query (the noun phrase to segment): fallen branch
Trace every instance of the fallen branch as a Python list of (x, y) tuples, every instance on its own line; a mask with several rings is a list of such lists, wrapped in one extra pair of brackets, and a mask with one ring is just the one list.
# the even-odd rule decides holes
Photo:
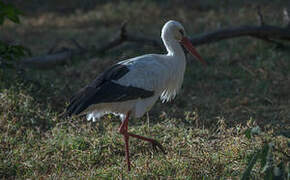
[[(94, 56), (100, 53), (104, 53), (111, 49), (116, 47), (120, 45), (125, 42), (130, 42), (137, 43), (145, 45), (150, 45), (156, 47), (160, 50), (164, 48), (161, 40), (140, 36), (133, 35), (128, 33), (126, 29), (126, 22), (121, 27), (119, 32), (117, 36), (107, 43), (98, 47), (90, 46), (92, 47), (80, 47), (76, 49), (69, 49), (65, 51), (52, 54), (29, 58), (22, 60), (21, 63), (26, 66), (35, 66), (39, 68), (46, 68), (67, 63), (67, 59), (69, 59), (75, 56), (81, 56), (90, 53)], [(196, 46), (213, 43), (218, 41), (241, 37), (247, 36), (257, 38), (265, 41), (270, 43), (283, 44), (276, 41), (276, 40), (285, 41), (290, 41), (290, 29), (273, 26), (265, 25), (260, 26), (243, 26), (232, 28), (221, 29), (210, 33), (205, 33), (195, 37), (191, 38), (191, 42)], [(76, 44), (76, 42), (73, 43)]]
[[(78, 44), (79, 48), (75, 49), (69, 49), (66, 51), (53, 54), (46, 55), (40, 56), (24, 59), (21, 62), (22, 65), (31, 67), (44, 68), (49, 68), (53, 66), (66, 64), (67, 63), (67, 59), (71, 59), (74, 56), (79, 56), (84, 55), (89, 52), (94, 52), (94, 54), (102, 53), (108, 51), (108, 50), (120, 45), (124, 42), (125, 38), (124, 34), (126, 30), (125, 29), (126, 24), (123, 24), (120, 31), (119, 35), (115, 38), (103, 46), (97, 47), (93, 47), (86, 48), (79, 45)], [(76, 44), (76, 42), (73, 43)]]
[(235, 28), (231, 28), (223, 29), (210, 33), (206, 33), (194, 38), (191, 38), (193, 45), (197, 46), (210, 43), (217, 42), (221, 40), (231, 39), (234, 38), (247, 36), (254, 37), (266, 37), (270, 39), (272, 39), (290, 41), (290, 30), (285, 28), (280, 28), (280, 27), (264, 25), (265, 26), (243, 26)]
[(62, 65), (66, 63), (67, 59), (69, 59), (73, 57), (73, 56), (85, 54), (85, 51), (73, 50), (68, 50), (66, 51), (53, 54), (46, 55), (40, 56), (24, 59), (21, 62), (20, 60), (21, 65), (32, 67), (43, 68), (47, 68), (58, 65)]

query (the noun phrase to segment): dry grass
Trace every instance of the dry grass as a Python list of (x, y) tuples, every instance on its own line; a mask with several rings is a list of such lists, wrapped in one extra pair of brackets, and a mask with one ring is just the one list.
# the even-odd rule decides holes
[[(127, 176), (124, 156), (122, 136), (116, 132), (119, 122), (115, 117), (107, 116), (96, 124), (88, 122), (83, 118), (64, 119), (58, 118), (58, 114), (65, 108), (66, 102), (73, 93), (91, 80), (106, 67), (120, 60), (146, 53), (158, 52), (150, 47), (127, 44), (95, 59), (78, 58), (70, 65), (45, 71), (27, 70), (21, 75), (2, 73), (1, 81), (0, 108), (0, 178), (73, 178), (78, 179), (83, 177), (94, 178), (168, 179), (214, 178), (233, 179), (240, 177), (245, 168), (252, 153), (263, 146), (264, 142), (273, 142), (275, 146), (274, 157), (276, 166), (281, 162), (289, 163), (289, 149), (290, 105), (289, 101), (290, 77), (289, 50), (277, 49), (274, 45), (249, 38), (242, 38), (203, 46), (197, 49), (205, 59), (210, 62), (210, 66), (205, 69), (188, 56), (188, 64), (182, 91), (172, 103), (162, 104), (158, 102), (150, 113), (150, 129), (145, 118), (130, 121), (129, 129), (134, 133), (152, 137), (160, 141), (165, 147), (169, 154), (154, 153), (149, 145), (134, 139), (130, 140), (133, 169)], [(98, 4), (87, 11), (76, 11), (72, 13), (62, 14), (51, 11), (33, 14), (22, 19), (22, 24), (18, 26), (7, 24), (1, 31), (2, 39), (15, 40), (31, 48), (34, 54), (46, 53), (56, 42), (60, 42), (60, 47), (70, 45), (60, 40), (74, 38), (82, 44), (96, 44), (105, 41), (113, 35), (124, 19), (129, 21), (128, 30), (159, 37), (160, 29), (165, 21), (172, 19), (182, 21), (189, 35), (214, 30), (218, 28), (243, 24), (256, 24), (256, 6), (260, 1), (253, 4), (249, 3), (220, 7), (208, 1), (198, 1), (196, 6), (179, 3), (175, 1), (159, 3), (152, 1), (133, 2), (121, 1), (117, 3), (107, 2)], [(282, 25), (282, 19), (280, 11), (284, 1), (262, 5), (268, 23)], [(248, 140), (244, 134), (247, 129), (259, 125), (263, 133)], [(258, 164), (252, 171), (253, 180), (263, 175)]]

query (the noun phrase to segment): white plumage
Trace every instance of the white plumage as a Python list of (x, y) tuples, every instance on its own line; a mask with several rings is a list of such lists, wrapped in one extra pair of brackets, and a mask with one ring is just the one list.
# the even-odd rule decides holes
[(152, 54), (145, 55), (122, 61), (118, 63), (124, 65), (129, 68), (129, 72), (118, 80), (114, 81), (116, 83), (125, 86), (131, 86), (140, 88), (147, 90), (154, 91), (154, 96), (144, 99), (138, 98), (138, 99), (121, 102), (109, 103), (102, 103), (98, 104), (93, 107), (94, 110), (88, 113), (87, 118), (89, 120), (95, 120), (105, 114), (110, 113), (114, 113), (118, 115), (123, 119), (128, 111), (131, 111), (133, 116), (137, 118), (142, 117), (146, 112), (150, 110), (159, 97), (164, 102), (169, 101), (175, 97), (181, 87), (183, 80), (186, 64), (185, 56), (182, 48), (177, 40), (173, 40), (174, 31), (170, 31), (170, 27), (175, 26), (184, 29), (177, 21), (170, 21), (164, 25), (161, 37), (167, 49), (168, 53), (164, 55)]

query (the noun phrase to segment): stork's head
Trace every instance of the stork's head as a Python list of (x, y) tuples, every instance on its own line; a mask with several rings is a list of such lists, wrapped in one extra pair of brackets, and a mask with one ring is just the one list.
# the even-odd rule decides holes
[(186, 36), (186, 34), (184, 28), (179, 22), (173, 20), (169, 20), (171, 21), (166, 22), (162, 29), (161, 36), (162, 39), (166, 41), (176, 41), (183, 45), (193, 56), (197, 57), (200, 62), (205, 65), (207, 65), (206, 61), (203, 60), (203, 59), (197, 52), (193, 46), (190, 41)]
[(179, 22), (173, 20), (169, 20), (171, 21), (166, 22), (162, 29), (162, 33), (161, 34), (162, 39), (170, 40), (174, 40), (181, 41), (182, 39), (185, 35), (185, 31), (183, 27)]

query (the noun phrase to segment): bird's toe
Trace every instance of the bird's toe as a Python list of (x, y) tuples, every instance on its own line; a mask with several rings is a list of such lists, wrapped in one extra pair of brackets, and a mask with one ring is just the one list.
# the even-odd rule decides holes
[(163, 147), (160, 143), (154, 140), (155, 141), (152, 141), (153, 150), (157, 152), (160, 151), (164, 154), (166, 154), (166, 152)]

